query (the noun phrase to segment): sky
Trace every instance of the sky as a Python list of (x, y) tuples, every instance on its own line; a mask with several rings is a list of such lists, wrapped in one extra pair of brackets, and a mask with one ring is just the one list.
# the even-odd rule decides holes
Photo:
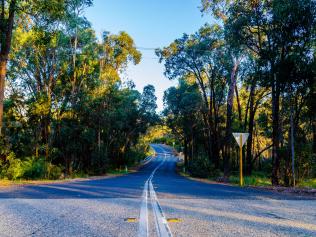
[(142, 53), (142, 61), (137, 66), (129, 65), (124, 77), (130, 80), (133, 80), (138, 90), (142, 91), (143, 87), (149, 84), (155, 85), (157, 99), (158, 111), (163, 110), (163, 94), (166, 89), (177, 84), (177, 81), (171, 81), (164, 76), (164, 66), (158, 62), (158, 59), (155, 54), (154, 50), (146, 50), (141, 48), (159, 48), (167, 46), (177, 38), (180, 38), (185, 33), (193, 33), (206, 23), (210, 23), (211, 19), (209, 15), (203, 16), (199, 10), (200, 0), (94, 0), (93, 6), (85, 10), (85, 17), (90, 21), (98, 36), (100, 37), (103, 31), (108, 31), (113, 34), (117, 34), (121, 31), (127, 32), (134, 40), (135, 44)]

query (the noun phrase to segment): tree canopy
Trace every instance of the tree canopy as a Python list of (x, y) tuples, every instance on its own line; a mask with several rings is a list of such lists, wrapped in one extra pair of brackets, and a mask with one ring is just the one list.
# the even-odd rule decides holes
[[(203, 26), (195, 33), (178, 38), (168, 46), (156, 51), (165, 67), (165, 75), (170, 79), (176, 79), (180, 81), (177, 88), (173, 87), (167, 90), (165, 96), (166, 112), (166, 121), (173, 129), (175, 135), (179, 140), (188, 161), (186, 165), (190, 169), (190, 163), (203, 159), (210, 162), (209, 166), (224, 172), (226, 178), (238, 170), (237, 145), (232, 137), (232, 132), (249, 132), (249, 137), (245, 150), (245, 168), (248, 175), (255, 171), (270, 173), (272, 184), (291, 185), (294, 181), (294, 175), (300, 180), (315, 176), (315, 109), (309, 102), (315, 94), (315, 33), (316, 5), (314, 0), (304, 0), (286, 1), (282, 0), (260, 1), (216, 1), (202, 0), (200, 8), (203, 14), (211, 14), (217, 23)], [(195, 86), (197, 90), (185, 92), (195, 97), (197, 92), (201, 98), (197, 107), (192, 98), (185, 108), (181, 106), (183, 85)]]
[[(124, 31), (114, 35), (105, 31), (102, 39), (98, 40), (90, 23), (83, 15), (84, 9), (92, 5), (92, 0), (51, 1), (12, 1), (1, 1), (4, 11), (2, 17), (7, 17), (11, 7), (16, 14), (12, 23), (12, 36), (9, 57), (5, 59), (6, 79), (3, 124), (0, 149), (0, 175), (15, 179), (39, 176), (49, 178), (58, 177), (62, 174), (69, 175), (76, 173), (101, 174), (113, 169), (131, 165), (143, 158), (148, 148), (136, 146), (140, 137), (149, 127), (157, 123), (155, 88), (151, 85), (145, 86), (143, 93), (138, 92), (132, 82), (122, 80), (122, 75), (130, 62), (136, 65), (141, 61), (141, 54), (130, 35)], [(38, 167), (43, 171), (32, 175)], [(9, 19), (3, 24), (8, 24)]]

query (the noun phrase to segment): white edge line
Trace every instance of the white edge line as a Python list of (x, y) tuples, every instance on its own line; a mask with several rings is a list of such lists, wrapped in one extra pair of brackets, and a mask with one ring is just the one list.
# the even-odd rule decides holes
[[(165, 153), (164, 159), (153, 171), (150, 176), (146, 181), (144, 187), (142, 198), (142, 202), (141, 206), (139, 224), (138, 237), (144, 237), (144, 236), (148, 237), (149, 233), (148, 212), (148, 189), (151, 199), (151, 204), (154, 212), (156, 228), (159, 235), (164, 237), (167, 236), (172, 237), (172, 234), (162, 210), (159, 204), (158, 199), (153, 187), (152, 180), (155, 173), (163, 164), (165, 162), (166, 158), (167, 155)], [(149, 159), (146, 163), (147, 163), (152, 159)]]
[(138, 237), (144, 237), (144, 236), (148, 237), (148, 199), (148, 179), (145, 183), (142, 198), (142, 202), (141, 206), (139, 224)]
[(152, 182), (152, 180), (155, 173), (163, 164), (164, 163), (166, 158), (164, 158), (164, 159), (160, 164), (160, 165), (156, 167), (156, 168), (153, 172), (149, 180), (149, 187), (151, 200), (151, 204), (154, 212), (156, 227), (158, 234), (163, 237), (168, 237), (166, 236), (172, 237), (172, 233), (165, 217), (161, 208), (155, 191)]

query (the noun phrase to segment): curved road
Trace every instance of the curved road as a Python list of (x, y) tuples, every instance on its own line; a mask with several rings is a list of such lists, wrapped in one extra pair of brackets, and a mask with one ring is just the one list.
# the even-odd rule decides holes
[(227, 185), (203, 183), (187, 179), (176, 174), (175, 169), (177, 158), (172, 155), (172, 150), (167, 146), (155, 144), (153, 146), (158, 155), (147, 162), (138, 172), (119, 177), (54, 184), (36, 185), (30, 185), (5, 189), (0, 189), (0, 236), (118, 236), (223, 236), (316, 236), (316, 200), (282, 195), (245, 188), (240, 188)]

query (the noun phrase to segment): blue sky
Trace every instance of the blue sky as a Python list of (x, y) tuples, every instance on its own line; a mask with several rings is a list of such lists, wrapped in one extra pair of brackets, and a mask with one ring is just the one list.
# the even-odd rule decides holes
[[(86, 10), (85, 15), (92, 25), (99, 37), (102, 31), (109, 31), (114, 34), (121, 31), (125, 31), (132, 36), (137, 47), (156, 48), (169, 45), (175, 39), (181, 37), (183, 33), (193, 33), (199, 29), (206, 22), (210, 23), (211, 19), (210, 15), (202, 16), (198, 8), (200, 4), (200, 0), (94, 0), (94, 5)], [(164, 69), (163, 64), (159, 64), (158, 60), (153, 50), (140, 50), (143, 55), (141, 63), (135, 66), (130, 65), (126, 73), (125, 77), (134, 81), (137, 89), (141, 91), (144, 86), (148, 84), (154, 85), (156, 89), (156, 95), (158, 98), (158, 110), (162, 110), (163, 106), (162, 98), (164, 90), (177, 83), (174, 81), (169, 81), (163, 74)]]

